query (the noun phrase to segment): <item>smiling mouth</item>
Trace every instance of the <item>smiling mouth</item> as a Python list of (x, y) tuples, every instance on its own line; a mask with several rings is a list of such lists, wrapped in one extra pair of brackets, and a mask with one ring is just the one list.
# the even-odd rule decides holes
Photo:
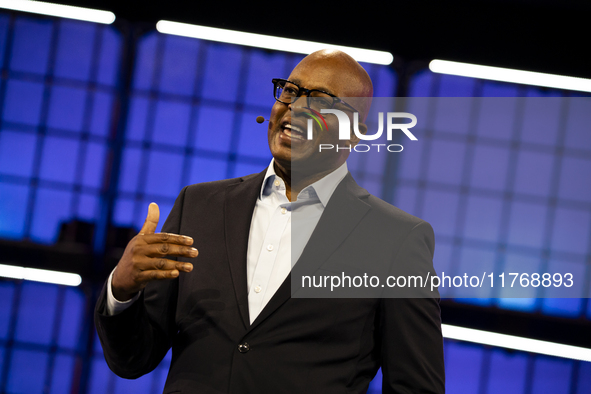
[(305, 132), (301, 127), (287, 123), (283, 125), (282, 132), (286, 135), (290, 137), (291, 139), (302, 140), (306, 140), (305, 136)]

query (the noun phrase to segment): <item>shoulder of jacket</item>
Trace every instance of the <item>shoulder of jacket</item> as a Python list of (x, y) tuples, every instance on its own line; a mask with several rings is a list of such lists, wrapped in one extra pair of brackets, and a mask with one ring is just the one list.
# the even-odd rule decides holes
[(370, 214), (374, 220), (379, 220), (381, 219), (399, 225), (407, 226), (412, 229), (424, 223), (430, 227), (428, 223), (422, 219), (411, 214), (393, 205), (370, 193), (365, 189), (357, 184), (351, 174), (350, 172), (347, 177), (343, 180), (347, 187), (347, 191), (358, 198), (363, 202), (371, 207)]
[(375, 214), (379, 215), (387, 220), (392, 220), (399, 224), (401, 224), (413, 228), (423, 223), (424, 223), (430, 226), (426, 221), (407, 212), (375, 196), (370, 194), (366, 201), (371, 207)]
[(232, 185), (237, 184), (244, 182), (250, 182), (255, 181), (260, 174), (250, 174), (250, 175), (239, 177), (206, 182), (194, 184), (189, 185), (185, 187), (183, 191), (186, 196), (205, 195), (215, 194), (224, 191), (227, 187)]

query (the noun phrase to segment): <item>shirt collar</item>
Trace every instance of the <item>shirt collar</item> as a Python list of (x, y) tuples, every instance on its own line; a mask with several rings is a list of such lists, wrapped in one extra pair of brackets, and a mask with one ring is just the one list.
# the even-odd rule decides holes
[[(311, 190), (312, 194), (316, 194), (321, 203), (326, 206), (339, 183), (341, 182), (348, 173), (347, 163), (345, 162), (335, 170), (324, 177), (303, 189), (300, 193)], [(272, 159), (270, 164), (267, 169), (261, 188), (259, 195), (259, 199), (263, 199), (264, 196), (270, 194), (272, 185), (276, 179), (281, 181), (283, 187), (283, 180), (274, 172), (274, 159)]]

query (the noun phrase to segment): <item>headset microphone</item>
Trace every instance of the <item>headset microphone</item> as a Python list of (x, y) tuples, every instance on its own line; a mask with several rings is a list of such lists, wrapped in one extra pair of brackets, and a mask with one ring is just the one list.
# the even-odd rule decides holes
[(270, 121), (266, 119), (265, 120), (263, 116), (259, 116), (256, 118), (256, 122), (260, 124), (261, 124), (265, 121)]

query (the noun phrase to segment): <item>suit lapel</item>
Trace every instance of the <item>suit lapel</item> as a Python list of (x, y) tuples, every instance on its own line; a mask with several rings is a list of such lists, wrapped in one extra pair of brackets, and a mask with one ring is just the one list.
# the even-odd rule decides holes
[(224, 208), (224, 214), (226, 241), (226, 246), (234, 289), (237, 298), (237, 302), (245, 328), (250, 326), (248, 306), (247, 279), (247, 258), (248, 242), (253, 210), (254, 210), (266, 170), (256, 175), (241, 178), (241, 182), (227, 186)]
[[(357, 185), (349, 173), (336, 188), (319, 221), (295, 266), (292, 268), (292, 272), (298, 271), (297, 267), (305, 263), (305, 273), (312, 273), (321, 266), (342, 243), (371, 208), (364, 200), (369, 194), (366, 190)], [(249, 332), (267, 318), (284, 303), (291, 298), (291, 294), (296, 292), (301, 286), (291, 291), (291, 272), (249, 328)]]

